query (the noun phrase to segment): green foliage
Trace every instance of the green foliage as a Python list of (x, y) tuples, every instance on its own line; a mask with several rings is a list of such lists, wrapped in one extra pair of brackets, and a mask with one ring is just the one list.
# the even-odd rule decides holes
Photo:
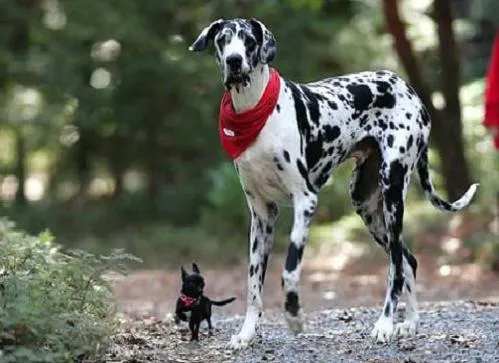
[(208, 229), (212, 228), (216, 228), (218, 233), (246, 230), (249, 224), (249, 212), (244, 194), (236, 172), (232, 163), (221, 163), (219, 167), (210, 172), (211, 185), (208, 185), (207, 192), (208, 205), (205, 209), (202, 215), (203, 223)]
[(483, 103), (483, 98), (485, 83), (483, 79), (479, 79), (464, 86), (461, 91), (462, 98), (464, 122), (463, 133), (465, 137), (470, 164), (476, 179), (480, 184), (478, 199), (479, 202), (475, 204), (475, 210), (483, 212), (492, 213), (496, 206), (490, 202), (496, 200), (499, 189), (499, 153), (494, 150), (492, 137), (489, 131), (482, 124), (484, 112)]
[(472, 15), (479, 20), (484, 20), (489, 22), (495, 26), (496, 28), (499, 27), (499, 13), (496, 11), (497, 7), (497, 2), (494, 0), (479, 0), (481, 1), (474, 2), (471, 8)]
[[(381, 68), (402, 71), (393, 49), (393, 39), (387, 32), (381, 3), (365, 0), (211, 1), (180, 1), (66, 0), (28, 1), (0, 0), (0, 204), (0, 214), (9, 215), (22, 228), (34, 233), (48, 227), (64, 244), (102, 250), (107, 246), (126, 246), (146, 254), (157, 249), (178, 248), (181, 256), (198, 240), (235, 247), (245, 239), (249, 221), (246, 203), (234, 170), (221, 151), (216, 129), (217, 110), (223, 88), (211, 45), (202, 55), (188, 52), (187, 48), (205, 25), (218, 18), (258, 17), (273, 31), (277, 41), (277, 52), (274, 64), (283, 77), (304, 82), (356, 71)], [(490, 46), (486, 41), (488, 36), (474, 20), (493, 17), (493, 0), (486, 0), (473, 7), (466, 20), (463, 14), (455, 27), (459, 35), (463, 75), (466, 82), (483, 77)], [(407, 31), (428, 80), (441, 79), (432, 18), (425, 13), (428, 2), (403, 1), (402, 5), (409, 27)], [(479, 209), (488, 211), (489, 200), (498, 181), (489, 171), (498, 168), (489, 144), (485, 147), (482, 143), (487, 137), (475, 112), (473, 122), (464, 117), (467, 152), (476, 177), (481, 183)], [(319, 222), (336, 221), (351, 212), (348, 188), (351, 164), (334, 171), (332, 182), (321, 193), (318, 215)], [(13, 185), (22, 178), (33, 188), (31, 178), (44, 186), (40, 196), (28, 195), (28, 206), (14, 201)], [(282, 207), (277, 231), (289, 233), (292, 210)], [(483, 89), (475, 86), (473, 104), (480, 104)], [(439, 163), (432, 158), (435, 171), (434, 179), (439, 187)], [(422, 195), (411, 191), (410, 198), (416, 200)]]
[(125, 262), (136, 258), (118, 249), (108, 256), (95, 256), (82, 251), (74, 251), (64, 254), (54, 242), (52, 237), (47, 231), (33, 237), (15, 229), (13, 223), (0, 219), (0, 346), (2, 354), (2, 362), (71, 362), (78, 358), (96, 356), (101, 351), (114, 328), (116, 307), (110, 295), (110, 287), (103, 274), (113, 271), (121, 274), (126, 271)]
[[(222, 265), (237, 262), (242, 258), (247, 258), (246, 249), (241, 247), (247, 244), (246, 232), (247, 227), (230, 234), (222, 234), (214, 225), (210, 229), (200, 226), (193, 226), (185, 227), (173, 226), (160, 222), (156, 222), (122, 229), (104, 236), (87, 234), (84, 239), (78, 242), (86, 249), (99, 252), (111, 248), (119, 248), (124, 249), (135, 255), (140, 256), (146, 266), (162, 268), (166, 265), (178, 267), (179, 261), (201, 260), (207, 263)], [(220, 230), (224, 230), (224, 225), (220, 224)], [(219, 254), (222, 249), (223, 255)]]
[(349, 188), (352, 171), (354, 167), (352, 162), (350, 161), (343, 164), (337, 168), (325, 187), (321, 190), (316, 214), (319, 221), (336, 221), (342, 217), (353, 212)]

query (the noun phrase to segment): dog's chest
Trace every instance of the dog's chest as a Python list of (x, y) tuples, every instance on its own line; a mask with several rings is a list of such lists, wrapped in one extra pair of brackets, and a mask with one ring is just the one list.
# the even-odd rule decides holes
[(287, 192), (281, 176), (275, 166), (275, 163), (269, 155), (262, 153), (256, 153), (249, 155), (247, 155), (236, 163), (237, 165), (240, 178), (246, 190), (252, 193), (256, 193), (268, 200), (278, 201), (286, 198), (288, 194)]
[(250, 192), (271, 201), (280, 201), (289, 199), (291, 187), (292, 183), (290, 179), (289, 168), (289, 163), (284, 160), (283, 153), (296, 153), (296, 148), (299, 144), (299, 136), (297, 132), (289, 127), (283, 127), (282, 120), (283, 115), (282, 109), (280, 113), (274, 112), (269, 119), (256, 140), (235, 162), (242, 183), (245, 189)]

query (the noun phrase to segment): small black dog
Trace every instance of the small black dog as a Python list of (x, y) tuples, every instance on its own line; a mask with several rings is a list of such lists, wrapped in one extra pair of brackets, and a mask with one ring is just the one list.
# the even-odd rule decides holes
[(189, 320), (187, 314), (190, 313), (189, 326), (192, 335), (191, 340), (199, 340), (199, 331), (200, 323), (206, 319), (208, 323), (208, 327), (211, 335), (212, 328), (211, 319), (211, 309), (212, 305), (219, 306), (225, 305), (237, 299), (233, 297), (220, 301), (214, 301), (203, 295), (203, 291), (205, 284), (204, 280), (197, 265), (194, 262), (192, 265), (194, 273), (189, 275), (185, 270), (183, 266), (181, 267), (182, 285), (181, 294), (177, 301), (175, 321), (178, 324), (180, 320), (185, 321)]

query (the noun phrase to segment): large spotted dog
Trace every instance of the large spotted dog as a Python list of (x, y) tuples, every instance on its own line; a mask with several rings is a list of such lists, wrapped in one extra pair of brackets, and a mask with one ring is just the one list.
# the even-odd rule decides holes
[[(435, 193), (429, 177), (428, 162), (428, 139), (430, 131), (430, 119), (422, 101), (407, 83), (390, 71), (357, 73), (306, 84), (298, 84), (282, 78), (277, 104), (257, 138), (234, 162), (251, 212), (250, 247), (250, 259), (246, 316), (240, 332), (232, 337), (230, 344), (233, 348), (245, 347), (254, 337), (257, 322), (262, 313), (262, 292), (267, 262), (273, 241), (274, 226), (278, 213), (278, 202), (291, 198), (294, 208), (294, 221), (282, 281), (285, 298), (285, 313), (290, 329), (296, 333), (302, 331), (303, 320), (299, 296), (299, 282), (302, 257), (310, 223), (316, 207), (318, 193), (334, 169), (347, 158), (353, 157), (356, 163), (351, 182), (350, 192), (354, 207), (376, 241), (389, 255), (388, 287), (383, 308), (371, 334), (378, 341), (387, 341), (395, 335), (405, 336), (415, 334), (418, 322), (418, 315), (415, 291), (416, 260), (403, 243), (402, 228), (405, 198), (412, 171), (416, 168), (425, 193), (435, 207), (445, 211), (457, 211), (469, 204), (478, 186), (473, 184), (460, 199), (452, 203), (440, 199)], [(189, 49), (193, 51), (203, 51), (210, 41), (214, 42), (216, 59), (221, 69), (224, 86), (231, 92), (233, 110), (240, 112), (253, 108), (258, 102), (267, 84), (270, 74), (269, 64), (275, 56), (275, 38), (262, 23), (256, 20), (233, 19), (228, 21), (220, 19), (212, 23), (203, 30)], [(394, 326), (393, 320), (400, 294), (404, 288), (407, 295), (406, 320)]]

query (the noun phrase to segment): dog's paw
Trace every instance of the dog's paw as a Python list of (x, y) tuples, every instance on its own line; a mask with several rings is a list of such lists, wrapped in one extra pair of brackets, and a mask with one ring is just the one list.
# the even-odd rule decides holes
[(242, 350), (246, 348), (251, 342), (254, 337), (255, 336), (245, 336), (240, 333), (241, 334), (234, 335), (232, 336), (230, 341), (228, 344), (228, 348), (235, 350)]
[(393, 323), (390, 318), (380, 317), (376, 323), (371, 333), (372, 338), (377, 342), (382, 343), (388, 342), (392, 339), (394, 332), (394, 328)]
[(417, 330), (418, 320), (416, 319), (408, 319), (404, 321), (404, 322), (396, 324), (395, 329), (395, 334), (400, 337), (408, 337), (413, 336), (416, 334)]
[(285, 311), (285, 317), (287, 322), (290, 329), (295, 335), (300, 333), (303, 332), (304, 322), (303, 314), (301, 309), (299, 309), (297, 315), (295, 316), (291, 315), (289, 312)]

